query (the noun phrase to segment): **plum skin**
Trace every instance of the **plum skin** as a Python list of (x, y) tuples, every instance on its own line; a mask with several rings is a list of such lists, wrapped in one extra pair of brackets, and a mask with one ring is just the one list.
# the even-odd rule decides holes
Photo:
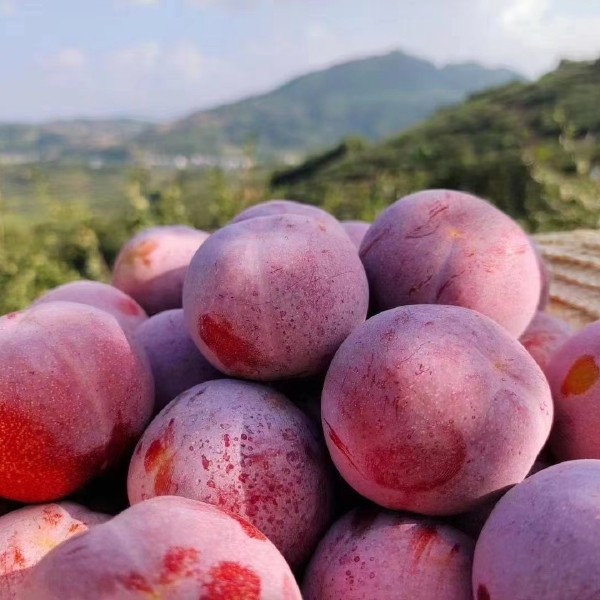
[(328, 371), (322, 397), (322, 419), (326, 442), (335, 465), (349, 484), (362, 495), (384, 507), (434, 516), (442, 516), (471, 511), (485, 503), (488, 496), (520, 481), (526, 476), (547, 439), (552, 421), (552, 401), (548, 384), (541, 370), (523, 347), (494, 321), (474, 311), (454, 306), (420, 305), (390, 310), (372, 318), (352, 333), (339, 349)]
[(534, 318), (519, 340), (528, 351), (548, 378), (549, 374), (548, 368), (553, 356), (561, 346), (573, 333), (571, 327), (564, 321), (550, 314), (543, 312), (537, 312)]
[(0, 600), (17, 600), (20, 588), (30, 569), (55, 547), (71, 537), (85, 531), (90, 527), (104, 523), (111, 518), (107, 515), (94, 512), (71, 502), (64, 502), (57, 504), (35, 505), (16, 510), (0, 518), (0, 546), (3, 550), (0, 556)]
[(600, 421), (600, 320), (579, 331), (562, 344), (554, 354), (547, 368), (547, 375), (552, 391), (555, 409), (555, 421), (550, 440), (550, 447), (555, 457), (560, 461), (567, 460), (600, 458), (600, 441), (598, 434)]
[(371, 225), (370, 223), (364, 221), (352, 220), (342, 221), (341, 223), (345, 230), (348, 235), (357, 248), (360, 249), (361, 244), (365, 236)]
[(324, 444), (318, 436), (310, 419), (282, 395), (263, 385), (223, 379), (199, 385), (184, 393), (168, 406), (150, 425), (139, 442), (131, 462), (128, 480), (129, 499), (132, 505), (155, 496), (173, 494), (213, 504), (241, 515), (267, 535), (294, 568), (304, 562), (329, 523), (332, 510), (331, 480)]
[(368, 276), (373, 308), (381, 311), (404, 305), (423, 304), (455, 305), (476, 310), (496, 321), (516, 337), (520, 336), (533, 318), (540, 300), (540, 271), (534, 249), (528, 237), (518, 224), (489, 203), (474, 196), (450, 190), (428, 190), (399, 199), (382, 213), (368, 230), (359, 252)]
[(355, 326), (364, 321), (368, 306), (368, 286), (366, 276), (355, 249), (346, 234), (311, 218), (294, 215), (259, 217), (226, 226), (212, 235), (200, 248), (192, 260), (184, 283), (183, 304), (188, 331), (204, 356), (220, 371), (230, 376), (263, 381), (313, 375), (325, 370), (338, 347)]
[(473, 595), (479, 600), (529, 600), (533, 597), (548, 600), (562, 600), (566, 598), (597, 598), (600, 594), (600, 570), (598, 570), (597, 557), (600, 552), (600, 527), (598, 519), (598, 498), (600, 494), (600, 460), (575, 460), (552, 466), (534, 475), (510, 490), (496, 506), (482, 531), (476, 546), (473, 569)]
[(33, 306), (47, 302), (65, 301), (86, 304), (103, 310), (114, 316), (124, 328), (131, 332), (148, 319), (148, 315), (134, 299), (115, 287), (96, 281), (81, 280), (64, 284), (49, 291), (34, 302)]
[(12, 313), (0, 319), (0, 483), (0, 495), (8, 499), (31, 503), (53, 501), (72, 493), (117, 461), (134, 446), (152, 415), (154, 400), (154, 385), (149, 365), (143, 351), (111, 315), (94, 307), (68, 302), (42, 303), (21, 313)]
[(198, 384), (224, 376), (208, 362), (200, 352), (188, 334), (182, 309), (174, 309), (155, 315), (138, 327), (135, 334), (136, 338), (145, 350), (151, 365), (155, 383), (156, 397), (155, 410), (156, 414), (180, 394)]
[(255, 218), (288, 215), (294, 215), (313, 218), (340, 232), (348, 233), (341, 223), (332, 215), (323, 209), (316, 206), (291, 200), (281, 199), (275, 199), (262, 202), (254, 205), (242, 211), (232, 219), (231, 223), (238, 223)]
[(189, 264), (196, 251), (209, 236), (206, 232), (181, 225), (161, 226), (149, 228), (137, 234), (124, 245), (116, 259), (111, 284), (131, 296), (151, 315), (170, 309), (181, 308), (181, 298), (183, 283)]
[(334, 525), (320, 543), (307, 570), (302, 587), (304, 600), (386, 600), (392, 597), (397, 600), (470, 600), (472, 559), (474, 543), (468, 536), (448, 526), (423, 518), (369, 508), (353, 510)]
[(133, 506), (113, 519), (61, 544), (40, 561), (25, 581), (20, 600), (77, 600), (92, 598), (96, 600), (165, 598), (221, 600), (239, 598), (258, 600), (269, 598), (287, 600), (301, 600), (301, 596), (288, 565), (273, 545), (255, 528), (240, 517), (235, 517), (213, 506), (178, 497), (159, 497)]

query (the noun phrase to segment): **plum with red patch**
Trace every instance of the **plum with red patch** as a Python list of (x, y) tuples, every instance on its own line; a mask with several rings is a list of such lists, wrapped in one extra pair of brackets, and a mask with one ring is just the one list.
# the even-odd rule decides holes
[(316, 219), (295, 215), (254, 218), (226, 226), (212, 235), (201, 247), (192, 260), (184, 283), (183, 304), (188, 331), (203, 355), (219, 370), (231, 376), (264, 381), (312, 375), (324, 371), (338, 347), (354, 328), (365, 320), (368, 304), (368, 285), (363, 267), (351, 242), (344, 232)]
[(520, 341), (528, 351), (540, 367), (544, 373), (548, 376), (548, 366), (553, 356), (566, 340), (571, 336), (573, 332), (570, 326), (563, 320), (553, 315), (543, 312), (537, 312), (534, 318), (526, 330), (520, 338)]
[(137, 329), (136, 338), (144, 348), (149, 359), (155, 381), (156, 399), (155, 411), (158, 412), (181, 393), (201, 383), (224, 376), (208, 362), (200, 352), (192, 340), (185, 326), (184, 314), (182, 309), (173, 309), (153, 316)]
[(33, 567), (52, 549), (73, 536), (86, 530), (90, 527), (109, 521), (109, 516), (90, 511), (83, 507), (69, 502), (62, 503), (32, 506), (19, 509), (0, 518), (0, 600), (16, 600), (21, 586), (29, 571)]
[(182, 304), (181, 298), (183, 283), (189, 264), (196, 251), (209, 236), (206, 232), (182, 225), (152, 227), (140, 232), (127, 242), (120, 251), (113, 269), (112, 284), (133, 298), (151, 315), (167, 310), (181, 308)]
[(338, 351), (327, 374), (322, 399), (322, 418), (326, 441), (335, 465), (348, 483), (364, 496), (387, 508), (441, 516), (465, 512), (483, 504), (489, 495), (521, 481), (527, 474), (548, 437), (552, 419), (552, 401), (547, 381), (536, 363), (518, 341), (490, 319), (474, 311), (454, 306), (419, 305), (392, 309), (372, 318), (352, 333)]
[(532, 476), (508, 492), (499, 502), (484, 526), (476, 545), (473, 568), (473, 595), (479, 600), (526, 600), (539, 599), (550, 600), (591, 599), (600, 597), (600, 570), (597, 565), (600, 552), (600, 525), (598, 503), (600, 496), (600, 460), (574, 460), (550, 467)]
[(521, 335), (531, 321), (539, 304), (541, 287), (539, 266), (529, 238), (516, 222), (487, 202), (471, 195), (447, 190), (428, 190), (405, 197), (388, 207), (370, 227), (361, 245), (360, 254), (368, 276), (373, 306), (380, 311), (404, 305), (433, 304), (461, 306), (475, 310), (493, 319), (515, 336)]
[(139, 304), (132, 298), (117, 288), (110, 285), (94, 281), (81, 280), (67, 283), (49, 291), (34, 302), (33, 306), (43, 303), (61, 301), (74, 302), (96, 307), (107, 312), (116, 318), (123, 328), (132, 333), (136, 328), (147, 320), (148, 316)]
[(346, 221), (342, 221), (341, 223), (349, 237), (357, 248), (360, 249), (361, 243), (365, 236), (371, 225), (370, 223), (364, 221), (352, 220), (348, 220)]
[(306, 559), (330, 521), (331, 513), (332, 486), (325, 447), (309, 418), (282, 395), (263, 385), (223, 379), (199, 385), (181, 395), (155, 418), (138, 444), (131, 463), (128, 484), (130, 502), (134, 504), (154, 496), (175, 494), (213, 504), (240, 515), (257, 527), (276, 545), (291, 565), (296, 567)]
[(43, 303), (19, 314), (16, 319), (0, 318), (0, 496), (28, 503), (51, 501), (62, 498), (75, 491), (112, 465), (133, 448), (151, 417), (154, 403), (154, 387), (151, 371), (144, 352), (111, 315), (94, 307), (68, 302)]
[(307, 569), (302, 588), (304, 600), (420, 600), (471, 600), (471, 568), (474, 542), (466, 535), (448, 526), (421, 518), (372, 509), (359, 509), (350, 512), (334, 525), (320, 543)]
[(135, 505), (108, 522), (63, 543), (47, 555), (32, 569), (23, 586), (20, 600), (115, 600), (147, 600), (152, 597), (176, 600), (258, 600), (271, 599), (301, 600), (301, 595), (287, 563), (271, 542), (259, 535), (249, 535), (250, 524), (241, 525), (240, 520), (213, 506), (180, 497), (160, 497)]
[(551, 451), (559, 461), (592, 458), (600, 458), (600, 438), (598, 434), (600, 427), (600, 320), (589, 325), (572, 336), (555, 352), (547, 368), (547, 374), (552, 390), (555, 409), (555, 420), (550, 442)]

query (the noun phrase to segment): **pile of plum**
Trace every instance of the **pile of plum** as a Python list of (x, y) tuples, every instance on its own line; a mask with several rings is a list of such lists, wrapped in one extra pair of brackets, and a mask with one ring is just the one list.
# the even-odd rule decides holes
[(212, 235), (184, 226), (153, 227), (138, 234), (123, 247), (114, 266), (112, 285), (82, 280), (53, 289), (24, 310), (0, 318), (0, 600), (388, 600), (594, 600), (600, 598), (600, 322), (577, 332), (544, 310), (548, 301), (548, 277), (539, 250), (518, 224), (484, 200), (456, 191), (430, 190), (408, 196), (391, 205), (373, 223), (341, 222), (319, 208), (280, 199), (250, 207)]

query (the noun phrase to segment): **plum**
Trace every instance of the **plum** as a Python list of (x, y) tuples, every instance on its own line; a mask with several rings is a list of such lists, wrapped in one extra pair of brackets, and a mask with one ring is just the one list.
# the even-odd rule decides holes
[(139, 442), (131, 463), (128, 482), (129, 498), (132, 504), (157, 496), (174, 494), (218, 505), (244, 517), (268, 536), (292, 566), (298, 566), (304, 561), (329, 523), (331, 511), (331, 486), (324, 445), (315, 432), (311, 421), (284, 396), (261, 384), (229, 380), (217, 380), (197, 386), (181, 395), (155, 418)]
[(209, 363), (200, 352), (189, 335), (185, 326), (183, 309), (173, 309), (153, 316), (136, 330), (136, 338), (144, 348), (149, 359), (154, 377), (156, 394), (155, 413), (159, 411), (180, 394), (194, 386), (207, 381), (219, 378), (223, 375)]
[(135, 299), (150, 315), (170, 309), (181, 308), (182, 304), (181, 297), (184, 278), (191, 259), (202, 243), (209, 237), (208, 233), (185, 226), (160, 226), (147, 229), (136, 235), (125, 244), (119, 253), (113, 269), (112, 284)]
[(32, 569), (23, 586), (20, 600), (148, 600), (153, 599), (178, 600), (303, 600), (289, 567), (281, 555), (262, 533), (245, 520), (210, 505), (179, 497), (159, 497), (133, 506), (110, 521), (68, 540), (53, 550)]
[(347, 232), (340, 222), (328, 212), (318, 207), (311, 205), (290, 200), (275, 199), (259, 203), (246, 209), (237, 215), (230, 223), (239, 223), (253, 218), (266, 217), (289, 215), (295, 215), (313, 218), (323, 223), (330, 229), (347, 234)]
[(259, 217), (226, 226), (212, 235), (201, 247), (192, 260), (184, 283), (183, 304), (188, 331), (201, 352), (216, 368), (230, 376), (263, 381), (312, 375), (325, 370), (338, 347), (354, 328), (365, 320), (368, 306), (368, 285), (365, 273), (354, 246), (347, 236), (334, 230), (327, 223), (295, 214), (275, 217)]
[(369, 508), (351, 511), (333, 526), (318, 546), (305, 576), (302, 588), (304, 600), (433, 600), (471, 600), (471, 570), (474, 542), (467, 536), (449, 526), (427, 519)]
[(552, 391), (555, 409), (555, 421), (550, 440), (550, 447), (557, 461), (592, 458), (600, 458), (600, 438), (598, 434), (600, 426), (600, 320), (587, 326), (568, 339), (554, 354), (547, 368), (547, 375)]
[(41, 303), (25, 311), (10, 314), (0, 318), (0, 497), (30, 503), (57, 500), (75, 491), (118, 460), (135, 445), (153, 414), (154, 386), (149, 364), (143, 351), (110, 314), (94, 307), (70, 302)]
[(363, 221), (355, 221), (349, 220), (347, 221), (342, 221), (341, 223), (349, 237), (358, 249), (360, 248), (362, 241), (371, 225), (370, 223)]
[(471, 195), (447, 190), (429, 190), (408, 196), (391, 205), (380, 215), (369, 229), (361, 245), (360, 253), (369, 281), (373, 306), (380, 311), (406, 305), (423, 304), (453, 305), (473, 309), (493, 319), (518, 338), (533, 319), (540, 299), (540, 272), (534, 249), (528, 237), (515, 221), (487, 202)]
[(545, 374), (548, 375), (548, 366), (553, 355), (560, 347), (572, 334), (572, 329), (566, 322), (559, 318), (544, 312), (537, 312), (533, 320), (520, 338), (520, 341), (537, 363)]
[(507, 493), (497, 505), (483, 528), (475, 549), (473, 572), (473, 595), (478, 600), (522, 600), (541, 599), (548, 600), (593, 599), (600, 598), (600, 570), (597, 565), (600, 552), (600, 522), (598, 518), (598, 499), (600, 495), (600, 460), (575, 460), (550, 467), (527, 479)]
[(12, 600), (18, 598), (18, 592), (30, 569), (55, 547), (71, 537), (86, 530), (90, 527), (101, 524), (109, 520), (110, 516), (92, 512), (81, 506), (68, 502), (56, 504), (39, 505), (22, 508), (0, 518), (0, 596), (0, 600)]
[(385, 507), (436, 516), (456, 514), (474, 509), (483, 504), (490, 495), (519, 482), (526, 476), (547, 439), (552, 421), (552, 399), (547, 381), (540, 369), (521, 344), (491, 319), (471, 310), (455, 306), (419, 305), (397, 308), (377, 315), (355, 330), (341, 346), (328, 371), (324, 386), (321, 409), (326, 441), (335, 465), (348, 483), (364, 496)]
[(93, 281), (82, 280), (68, 283), (60, 286), (49, 291), (34, 302), (34, 306), (44, 302), (66, 301), (86, 304), (103, 310), (114, 316), (121, 325), (130, 332), (134, 331), (138, 326), (148, 319), (148, 315), (135, 300), (120, 290), (110, 285)]

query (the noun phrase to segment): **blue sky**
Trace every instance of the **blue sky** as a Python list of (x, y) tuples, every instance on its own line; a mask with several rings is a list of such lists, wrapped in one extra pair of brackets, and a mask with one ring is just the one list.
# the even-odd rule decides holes
[(194, 110), (266, 90), (296, 75), (340, 61), (399, 48), (442, 64), (473, 59), (491, 66), (509, 66), (533, 77), (553, 67), (560, 57), (581, 58), (600, 57), (600, 3), (596, 0), (0, 0), (0, 121), (19, 121), (86, 116), (133, 116), (141, 118), (170, 119)]

